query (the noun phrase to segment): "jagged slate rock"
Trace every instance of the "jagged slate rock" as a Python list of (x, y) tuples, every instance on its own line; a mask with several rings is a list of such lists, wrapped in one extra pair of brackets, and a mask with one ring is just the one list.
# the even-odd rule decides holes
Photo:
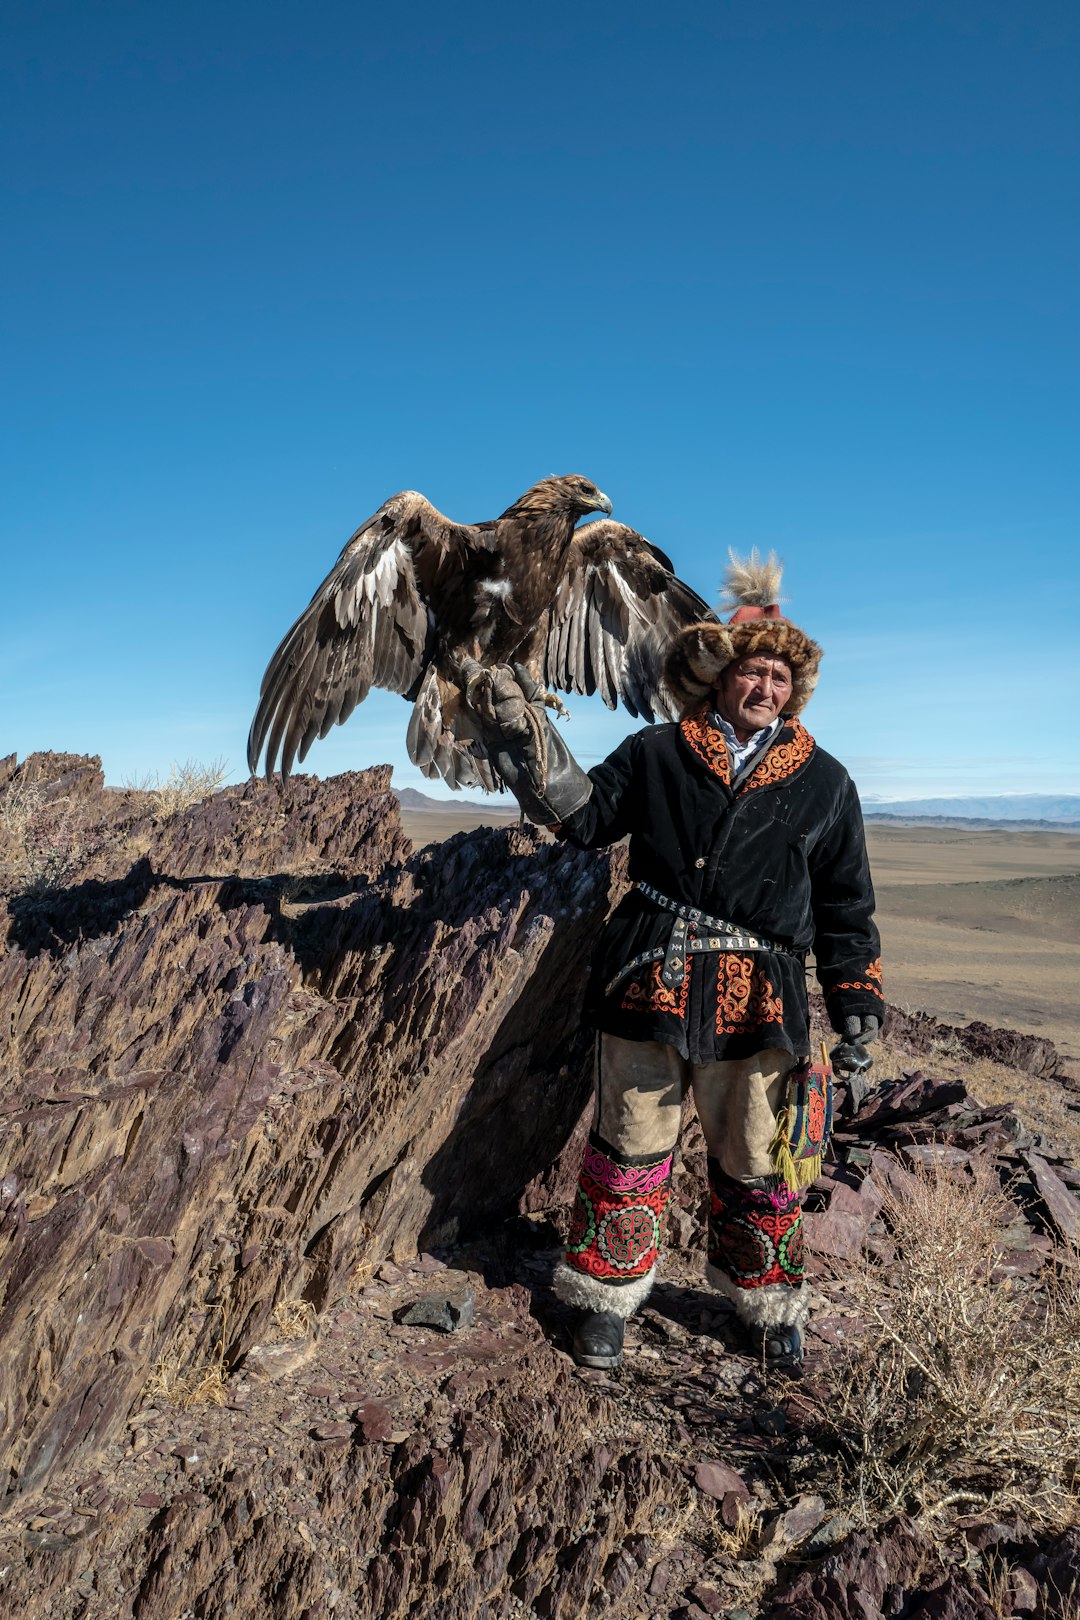
[[(876, 1094), (862, 1109), (850, 1130), (857, 1133), (860, 1140), (879, 1134), (883, 1129), (897, 1125), (969, 1100), (966, 1087), (959, 1081), (920, 1076), (882, 1085)], [(846, 1130), (840, 1136), (850, 1134)]]
[[(8, 1039), (0, 1045), (0, 1181), (17, 1189), (0, 1217), (0, 1258), (6, 1291), (0, 1319), (0, 1351), (12, 1396), (0, 1406), (0, 1489), (30, 1490), (121, 1431), (158, 1356), (167, 1349), (188, 1366), (215, 1355), (220, 1314), (206, 1311), (206, 1266), (213, 1265), (227, 1306), (232, 1363), (272, 1338), (274, 1301), (304, 1297), (320, 1312), (352, 1286), (358, 1268), (405, 1259), (466, 1219), (481, 1226), (512, 1212), (530, 1184), (550, 1170), (589, 1099), (591, 1041), (579, 1015), (595, 933), (625, 883), (625, 852), (597, 855), (546, 842), (528, 829), (478, 830), (410, 854), (385, 766), (320, 783), (315, 777), (228, 789), (158, 828), (139, 793), (87, 795), (87, 813), (136, 827), (150, 854), (134, 863), (121, 838), (46, 917), (29, 918), (0, 898), (0, 997)], [(41, 1186), (56, 1187), (45, 1204), (31, 1202)]]
[(742, 1478), (735, 1470), (717, 1461), (702, 1460), (695, 1464), (693, 1470), (693, 1482), (699, 1490), (721, 1504), (721, 1517), (730, 1528), (738, 1522), (740, 1508), (749, 1502), (749, 1490)]
[(1032, 1174), (1039, 1195), (1046, 1210), (1054, 1224), (1066, 1241), (1080, 1247), (1080, 1204), (1072, 1195), (1051, 1166), (1037, 1154), (1027, 1150), (1022, 1155)]
[(996, 1609), (967, 1572), (950, 1574), (943, 1583), (925, 1597), (914, 1612), (922, 1620), (1000, 1620), (1000, 1609)]
[(849, 1514), (841, 1512), (828, 1516), (816, 1530), (803, 1549), (804, 1556), (817, 1557), (834, 1547), (852, 1533), (856, 1526), (853, 1517)]
[(784, 1548), (793, 1547), (804, 1541), (821, 1525), (826, 1513), (825, 1500), (818, 1494), (808, 1494), (800, 1497), (793, 1506), (777, 1515), (767, 1527), (761, 1539), (761, 1545), (778, 1553)]
[(902, 1520), (878, 1527), (873, 1534), (859, 1530), (842, 1542), (817, 1570), (805, 1570), (783, 1592), (762, 1601), (759, 1610), (760, 1620), (887, 1620), (882, 1606), (893, 1589), (902, 1590), (909, 1599), (913, 1593), (937, 1584), (940, 1573), (931, 1543), (911, 1525)]
[(1009, 1592), (1013, 1614), (1017, 1615), (1034, 1613), (1039, 1606), (1040, 1596), (1039, 1586), (1032, 1573), (1021, 1565), (1011, 1570), (1009, 1576)]
[(917, 1166), (929, 1167), (930, 1166), (950, 1168), (971, 1163), (972, 1154), (957, 1147), (951, 1142), (940, 1142), (936, 1141), (917, 1144), (900, 1145), (899, 1151), (907, 1161)]
[(1064, 1533), (1057, 1542), (1035, 1556), (1025, 1560), (1025, 1565), (1043, 1589), (1049, 1588), (1061, 1594), (1074, 1594), (1080, 1591), (1080, 1529), (1072, 1528)]
[[(911, 1012), (889, 1004), (886, 1010), (887, 1029), (890, 1036), (908, 1050), (926, 1056), (934, 1055), (937, 1043), (943, 1039), (958, 1042), (970, 1057), (985, 1059), (1045, 1077), (1052, 1077), (1061, 1073), (1065, 1062), (1051, 1042), (1046, 1039), (990, 1026), (978, 1020), (966, 1026), (953, 1026), (922, 1012)], [(811, 1007), (818, 1022), (827, 1023), (820, 995), (815, 991), (811, 996)]]
[(333, 1421), (313, 1426), (310, 1432), (313, 1438), (323, 1441), (348, 1440), (352, 1439), (353, 1429), (349, 1423), (342, 1421)]
[(803, 1220), (806, 1244), (812, 1253), (842, 1259), (854, 1259), (860, 1254), (870, 1221), (854, 1212), (830, 1208), (824, 1211), (804, 1213)]
[(443, 1289), (427, 1294), (395, 1313), (395, 1320), (404, 1325), (431, 1327), (443, 1332), (452, 1333), (471, 1326), (475, 1318), (475, 1304), (472, 1289), (466, 1285), (452, 1290)]
[(705, 1581), (699, 1581), (690, 1588), (690, 1595), (705, 1613), (711, 1616), (725, 1613), (727, 1609), (727, 1595), (714, 1585)]

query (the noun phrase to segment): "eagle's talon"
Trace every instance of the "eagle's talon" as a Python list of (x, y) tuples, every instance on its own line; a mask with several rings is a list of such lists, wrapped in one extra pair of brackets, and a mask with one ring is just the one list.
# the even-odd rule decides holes
[(554, 711), (559, 718), (570, 721), (571, 715), (558, 693), (542, 690), (538, 695), (542, 700), (543, 706)]
[(474, 694), (486, 683), (491, 684), (492, 680), (491, 671), (483, 668), (479, 668), (467, 678), (464, 688), (465, 705), (477, 713), (482, 713), (480, 706)]

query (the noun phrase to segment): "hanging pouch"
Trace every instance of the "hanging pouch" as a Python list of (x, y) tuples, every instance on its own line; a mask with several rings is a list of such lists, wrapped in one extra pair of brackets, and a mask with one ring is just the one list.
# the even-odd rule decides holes
[(821, 1044), (819, 1062), (815, 1064), (808, 1058), (794, 1068), (789, 1075), (786, 1102), (778, 1117), (771, 1152), (774, 1167), (794, 1192), (810, 1186), (821, 1173), (822, 1159), (832, 1131), (833, 1117), (833, 1073), (825, 1045)]

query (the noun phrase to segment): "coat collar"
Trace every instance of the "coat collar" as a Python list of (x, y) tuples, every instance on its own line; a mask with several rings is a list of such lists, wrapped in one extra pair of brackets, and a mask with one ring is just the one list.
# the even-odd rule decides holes
[[(796, 773), (810, 759), (815, 747), (814, 740), (798, 719), (793, 717), (787, 719), (747, 780), (739, 788), (740, 794), (759, 788), (777, 785)], [(680, 733), (694, 755), (728, 788), (731, 784), (729, 754), (722, 732), (710, 723), (708, 705), (703, 706), (680, 722)]]

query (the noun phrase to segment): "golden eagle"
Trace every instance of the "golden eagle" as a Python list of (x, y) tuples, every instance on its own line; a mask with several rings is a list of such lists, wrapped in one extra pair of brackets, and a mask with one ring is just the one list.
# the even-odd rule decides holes
[(574, 526), (586, 513), (611, 513), (611, 501), (584, 476), (550, 477), (534, 485), (496, 520), (469, 525), (450, 521), (414, 490), (394, 495), (351, 536), (331, 571), (269, 661), (248, 740), (248, 764), (254, 773), (263, 750), (268, 778), (279, 758), (283, 777), (333, 725), (344, 722), (373, 685), (400, 693), (414, 705), (407, 735), (408, 755), (427, 777), (440, 776), (454, 788), (499, 786), (467, 700), (462, 666), (473, 661), (487, 667), (518, 660), (548, 689), (601, 695), (610, 708), (619, 700), (636, 717), (669, 719), (676, 709), (663, 683), (663, 657), (682, 626), (715, 617), (705, 603), (675, 576), (669, 559), (633, 529), (608, 520)]

